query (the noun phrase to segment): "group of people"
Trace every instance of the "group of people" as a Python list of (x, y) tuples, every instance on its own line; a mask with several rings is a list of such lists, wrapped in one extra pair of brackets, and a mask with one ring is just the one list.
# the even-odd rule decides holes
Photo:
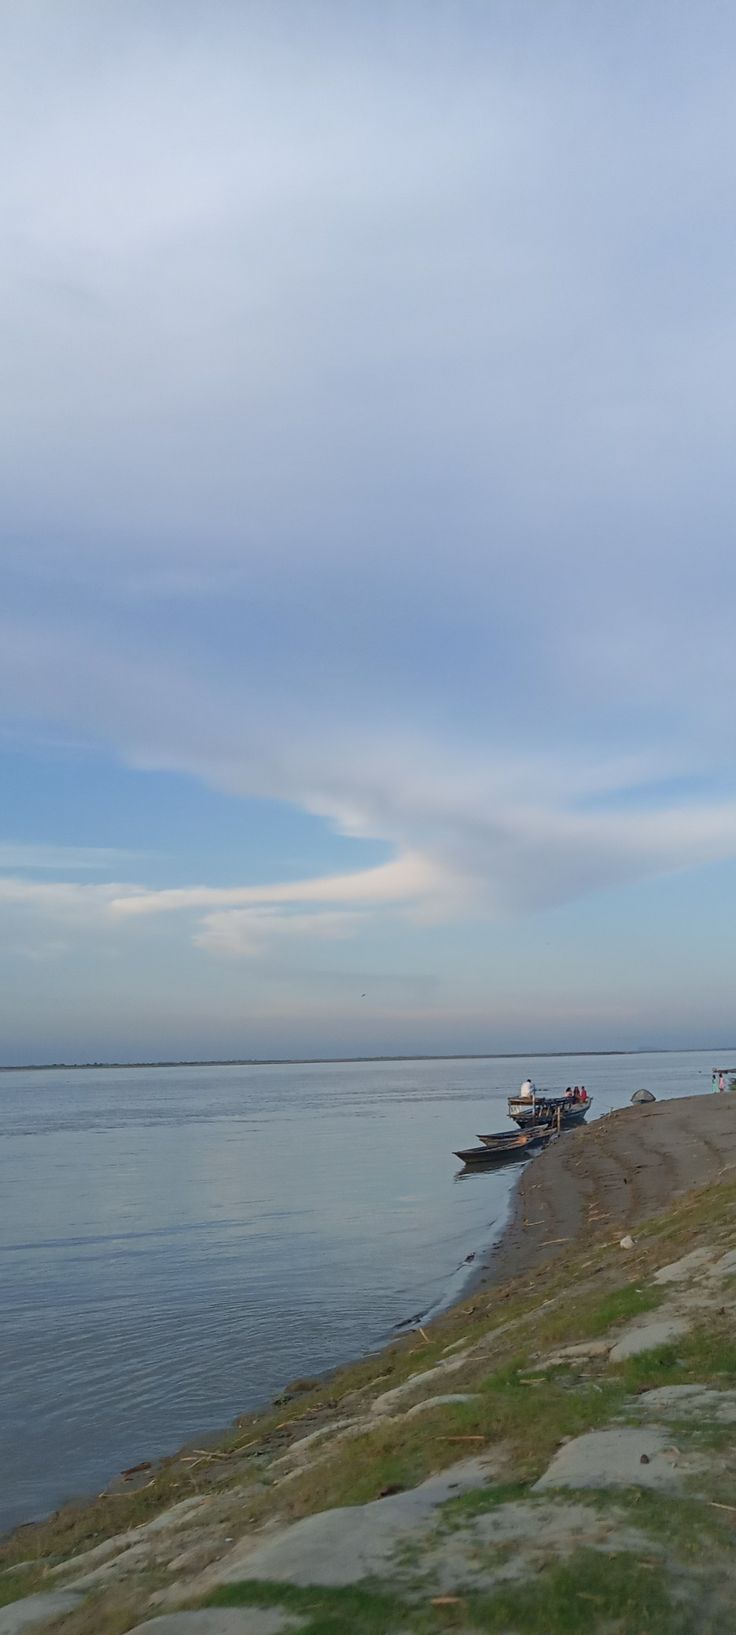
[(714, 1070), (712, 1076), (712, 1091), (724, 1092), (726, 1089), (726, 1080), (723, 1071)]
[[(588, 1095), (585, 1086), (567, 1087), (564, 1099), (575, 1103), (587, 1103)], [(522, 1100), (530, 1101), (539, 1094), (532, 1080), (528, 1078), (523, 1081), (518, 1094)], [(549, 1097), (549, 1092), (545, 1092), (542, 1099)]]

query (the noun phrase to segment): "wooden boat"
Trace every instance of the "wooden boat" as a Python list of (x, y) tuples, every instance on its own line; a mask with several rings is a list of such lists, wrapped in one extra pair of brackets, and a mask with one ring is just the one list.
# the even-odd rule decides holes
[(525, 1132), (513, 1132), (479, 1138), (483, 1145), (456, 1151), (455, 1155), (466, 1165), (483, 1165), (487, 1167), (525, 1159), (532, 1156), (542, 1148), (548, 1138), (548, 1132), (533, 1131)]
[(540, 1126), (535, 1128), (505, 1131), (484, 1135), (479, 1133), (477, 1139), (490, 1151), (505, 1151), (513, 1149), (521, 1149), (530, 1145), (537, 1145), (545, 1142), (553, 1132), (551, 1128)]
[(508, 1115), (521, 1128), (544, 1126), (555, 1128), (568, 1129), (583, 1123), (592, 1104), (593, 1097), (588, 1096), (584, 1102), (564, 1096), (551, 1096), (545, 1093), (537, 1093), (533, 1096), (526, 1098), (514, 1096), (508, 1098)]

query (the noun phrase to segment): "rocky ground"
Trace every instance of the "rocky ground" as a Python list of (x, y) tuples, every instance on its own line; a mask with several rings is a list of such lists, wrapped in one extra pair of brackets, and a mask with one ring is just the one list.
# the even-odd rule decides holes
[[(0, 1635), (36, 1629), (66, 1635), (281, 1635), (435, 1635), (444, 1631), (506, 1635), (730, 1635), (736, 1622), (736, 1485), (736, 1171), (720, 1157), (736, 1134), (736, 1097), (634, 1108), (563, 1140), (524, 1173), (520, 1217), (565, 1174), (571, 1190), (580, 1164), (576, 1202), (556, 1205), (577, 1228), (544, 1241), (514, 1280), (475, 1292), (439, 1322), (324, 1383), (300, 1382), (270, 1413), (245, 1420), (214, 1447), (186, 1450), (156, 1472), (140, 1471), (114, 1494), (56, 1516), (45, 1528), (21, 1529), (6, 1547), (0, 1586)], [(656, 1169), (658, 1125), (666, 1153), (671, 1129), (690, 1119), (693, 1141), (712, 1145), (707, 1171), (694, 1158), (690, 1180), (705, 1182), (650, 1219), (642, 1180), (632, 1206), (622, 1142), (645, 1171)], [(602, 1198), (588, 1190), (592, 1173), (614, 1174), (620, 1179)]]

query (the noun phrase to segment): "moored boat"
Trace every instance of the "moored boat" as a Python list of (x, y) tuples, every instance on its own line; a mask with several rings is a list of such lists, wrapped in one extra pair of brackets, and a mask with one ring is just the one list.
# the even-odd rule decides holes
[(547, 1126), (557, 1129), (568, 1129), (584, 1122), (593, 1100), (586, 1092), (553, 1096), (549, 1092), (537, 1090), (529, 1079), (522, 1084), (519, 1094), (508, 1098), (508, 1116), (521, 1128)]
[(511, 1146), (505, 1144), (497, 1149), (488, 1148), (485, 1144), (472, 1148), (455, 1151), (455, 1155), (466, 1166), (478, 1166), (493, 1167), (511, 1162), (522, 1161), (533, 1156), (544, 1144), (543, 1140), (539, 1140)]
[(564, 1097), (536, 1097), (534, 1104), (523, 1101), (515, 1097), (508, 1099), (508, 1116), (523, 1129), (529, 1126), (548, 1126), (554, 1128), (570, 1128), (583, 1123), (592, 1104), (592, 1097), (583, 1104), (577, 1104)]
[(542, 1127), (507, 1131), (483, 1135), (479, 1133), (477, 1139), (490, 1151), (504, 1151), (524, 1148), (533, 1145), (543, 1144), (548, 1140), (553, 1132), (552, 1128)]

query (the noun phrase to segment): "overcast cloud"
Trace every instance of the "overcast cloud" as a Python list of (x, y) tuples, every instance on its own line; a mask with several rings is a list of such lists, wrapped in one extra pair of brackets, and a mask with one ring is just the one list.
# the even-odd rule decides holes
[(385, 845), (387, 862), (253, 885), (246, 850), (226, 886), (212, 878), (203, 834), (199, 885), (162, 888), (147, 857), (116, 896), (118, 846), (95, 848), (60, 854), (53, 815), (36, 858), (16, 831), (0, 847), (0, 901), (31, 913), (97, 924), (99, 937), (145, 938), (165, 912), (200, 958), (259, 957), (400, 924), (496, 924), (736, 857), (734, 762), (734, 483), (731, 444), (736, 405), (734, 16), (720, 4), (475, 3), (132, 4), (29, 0), (0, 14), (0, 200), (6, 245), (0, 272), (0, 444), (4, 577), (0, 616), (0, 698), (5, 726), (25, 742), (76, 743), (140, 772), (183, 774), (231, 797), (286, 801), (343, 833)]

